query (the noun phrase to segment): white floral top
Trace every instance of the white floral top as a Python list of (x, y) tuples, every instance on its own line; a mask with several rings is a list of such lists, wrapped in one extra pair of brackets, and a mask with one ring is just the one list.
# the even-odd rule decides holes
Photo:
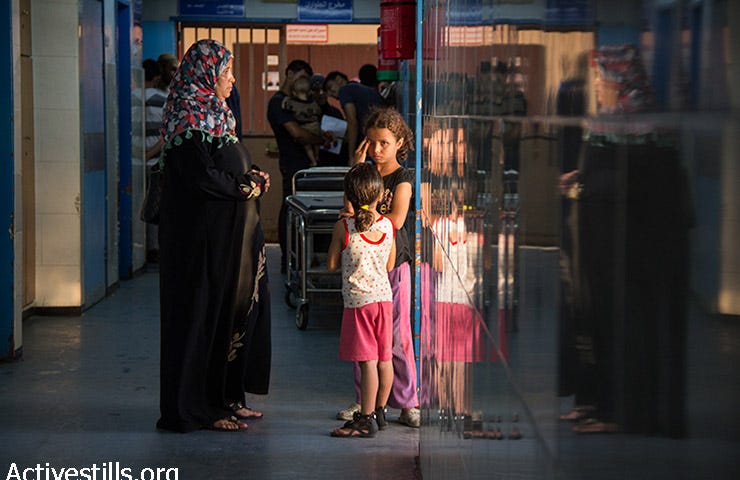
[[(382, 216), (365, 232), (359, 233), (355, 227), (355, 222), (353, 218), (344, 219), (345, 233), (345, 240), (341, 258), (342, 270), (342, 292), (345, 308), (355, 308), (375, 302), (392, 302), (392, 292), (388, 276), (387, 263), (393, 243), (396, 230), (389, 218)], [(379, 240), (373, 241), (367, 238), (366, 234), (372, 231), (379, 231), (383, 233)]]

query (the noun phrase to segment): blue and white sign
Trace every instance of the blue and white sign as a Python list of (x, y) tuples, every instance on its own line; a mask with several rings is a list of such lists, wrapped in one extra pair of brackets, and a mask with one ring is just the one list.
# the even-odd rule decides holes
[(478, 25), (482, 24), (482, 13), (483, 9), (482, 4), (482, 0), (458, 0), (457, 2), (450, 4), (447, 14), (448, 16), (448, 24), (461, 26), (472, 25)]
[(297, 17), (299, 22), (326, 23), (330, 23), (351, 22), (353, 18), (353, 7), (352, 0), (298, 0), (297, 10)]
[(547, 0), (546, 15), (545, 21), (546, 25), (555, 26), (587, 26), (595, 24), (595, 13), (591, 0)]
[(208, 16), (231, 17), (244, 17), (245, 13), (244, 0), (179, 0), (179, 14), (182, 16)]

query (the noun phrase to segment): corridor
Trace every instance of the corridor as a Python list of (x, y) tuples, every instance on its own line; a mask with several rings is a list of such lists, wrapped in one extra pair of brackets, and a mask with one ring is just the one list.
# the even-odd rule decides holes
[[(248, 396), (248, 403), (265, 413), (265, 419), (251, 421), (247, 432), (199, 432), (179, 434), (157, 432), (155, 425), (158, 414), (158, 272), (146, 272), (120, 284), (118, 289), (80, 316), (32, 316), (24, 321), (24, 359), (0, 365), (0, 479), (51, 480), (62, 469), (76, 468), (79, 474), (68, 479), (124, 480), (161, 478), (198, 480), (241, 479), (421, 479), (417, 469), (420, 432), (394, 422), (400, 412), (390, 410), (391, 426), (372, 439), (336, 439), (328, 434), (339, 423), (333, 415), (352, 401), (351, 367), (337, 359), (340, 307), (312, 305), (307, 331), (295, 328), (294, 310), (286, 306), (277, 245), (269, 245), (268, 260), (272, 300), (273, 361), (271, 391), (266, 397)], [(555, 400), (541, 393), (555, 373), (551, 366), (552, 348), (542, 341), (543, 329), (554, 328), (543, 314), (553, 309), (544, 304), (523, 313), (518, 349), (509, 360), (520, 373), (517, 382), (533, 409), (520, 424), (524, 438), (518, 441), (469, 440), (454, 429), (443, 428), (437, 418), (422, 428), (422, 466), (434, 455), (443, 467), (428, 471), (427, 478), (630, 479), (673, 479), (734, 478), (738, 468), (737, 441), (736, 377), (738, 325), (693, 314), (690, 324), (689, 438), (683, 440), (635, 435), (579, 437), (570, 432), (571, 424), (557, 421), (558, 410), (568, 411), (571, 399)], [(500, 364), (492, 364), (476, 387), (487, 409), (509, 403), (524, 414), (523, 404), (511, 397), (503, 403)], [(540, 253), (536, 260), (531, 251), (527, 263), (531, 282), (526, 283), (523, 295), (544, 294), (542, 272), (533, 272), (532, 265), (544, 265), (548, 252)], [(705, 345), (723, 344), (719, 358)], [(544, 477), (539, 461), (551, 462)], [(93, 465), (100, 469), (93, 478)]]

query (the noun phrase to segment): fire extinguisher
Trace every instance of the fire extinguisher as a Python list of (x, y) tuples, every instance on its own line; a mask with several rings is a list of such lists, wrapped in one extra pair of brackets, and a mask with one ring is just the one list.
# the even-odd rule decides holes
[(394, 59), (414, 59), (415, 43), (415, 22), (416, 2), (407, 0), (387, 0), (380, 3), (380, 43), (382, 50), (382, 57), (389, 60)]
[(398, 80), (399, 76), (398, 70), (399, 62), (397, 59), (388, 59), (383, 56), (382, 38), (381, 33), (381, 29), (379, 26), (378, 31), (378, 55), (377, 78), (380, 82)]

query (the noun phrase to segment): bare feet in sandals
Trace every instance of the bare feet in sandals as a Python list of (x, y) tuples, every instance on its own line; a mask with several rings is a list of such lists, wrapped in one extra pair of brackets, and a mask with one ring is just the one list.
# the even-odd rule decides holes
[(242, 422), (237, 419), (233, 417), (231, 418), (225, 418), (217, 420), (211, 425), (210, 429), (218, 431), (236, 431), (248, 429), (248, 425), (244, 422)]
[(619, 427), (618, 424), (611, 422), (606, 422), (593, 418), (590, 418), (583, 420), (577, 425), (572, 428), (575, 433), (614, 433), (619, 431)]
[(566, 421), (578, 421), (588, 417), (590, 413), (595, 412), (595, 407), (591, 406), (581, 406), (573, 408), (570, 412), (560, 415), (559, 419)]
[(240, 402), (236, 403), (232, 404), (231, 403), (230, 408), (236, 417), (242, 419), (258, 419), (263, 417), (263, 413), (246, 406)]

